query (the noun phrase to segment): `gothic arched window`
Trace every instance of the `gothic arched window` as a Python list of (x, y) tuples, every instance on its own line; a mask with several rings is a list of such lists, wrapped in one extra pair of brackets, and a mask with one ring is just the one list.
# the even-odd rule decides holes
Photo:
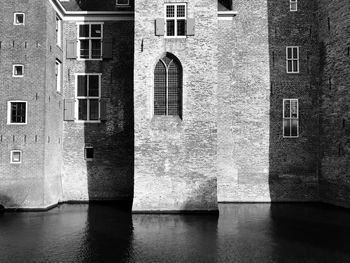
[(182, 68), (180, 63), (178, 59), (174, 56), (170, 54), (166, 54), (164, 57), (159, 60), (155, 68), (154, 77), (154, 115), (177, 115), (181, 117), (182, 113)]

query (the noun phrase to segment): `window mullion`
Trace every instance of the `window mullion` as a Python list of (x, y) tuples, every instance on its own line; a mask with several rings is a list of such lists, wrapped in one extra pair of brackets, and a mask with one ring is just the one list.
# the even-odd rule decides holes
[(169, 103), (168, 101), (169, 99), (168, 94), (169, 96), (168, 91), (168, 80), (169, 82), (168, 78), (169, 74), (168, 76), (168, 69), (170, 68), (166, 67), (166, 115), (168, 115), (168, 107)]

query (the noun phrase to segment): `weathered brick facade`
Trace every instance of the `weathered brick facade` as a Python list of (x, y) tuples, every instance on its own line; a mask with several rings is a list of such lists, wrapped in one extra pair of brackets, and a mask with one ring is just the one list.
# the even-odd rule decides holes
[[(315, 0), (298, 1), (298, 11), (290, 12), (290, 0), (186, 0), (142, 0), (130, 1), (129, 6), (116, 6), (115, 1), (103, 0), (35, 0), (10, 0), (0, 4), (0, 159), (0, 203), (8, 208), (44, 208), (65, 201), (112, 200), (133, 200), (133, 211), (217, 210), (217, 202), (306, 201), (321, 201), (350, 207), (349, 154), (349, 96), (347, 90), (349, 70), (350, 45), (347, 36), (350, 20), (350, 4), (345, 0)], [(166, 54), (177, 57), (182, 67), (181, 115), (158, 116), (154, 114), (154, 77), (156, 64)], [(95, 73), (101, 75), (100, 118), (97, 123), (77, 122), (77, 73)], [(84, 60), (76, 58), (79, 23), (103, 23), (103, 57), (98, 60)], [(186, 4), (187, 36), (180, 38), (165, 38), (160, 21), (164, 21), (166, 3), (182, 3)], [(283, 138), (283, 99), (299, 99), (299, 136), (295, 138)], [(27, 101), (28, 116), (26, 125), (7, 125), (7, 103), (12, 100)], [(286, 72), (286, 46), (299, 46), (299, 73), (291, 74)], [(55, 63), (58, 59), (62, 64), (62, 91), (57, 93)], [(56, 45), (56, 15), (62, 19), (62, 47)], [(22, 150), (22, 164), (10, 164), (10, 150)], [(24, 78), (13, 78), (12, 64), (24, 64)], [(14, 12), (25, 13), (25, 25), (14, 25)], [(94, 147), (94, 159), (86, 160), (84, 154), (84, 147)], [(71, 103), (74, 117), (66, 118), (67, 102)], [(108, 49), (104, 43), (112, 43)]]

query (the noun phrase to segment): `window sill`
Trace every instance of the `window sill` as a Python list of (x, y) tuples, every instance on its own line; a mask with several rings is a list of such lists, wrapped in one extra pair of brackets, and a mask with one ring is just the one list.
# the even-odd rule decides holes
[(81, 58), (77, 58), (78, 61), (102, 61), (103, 59), (104, 58), (94, 59), (89, 59)]
[(184, 39), (188, 37), (186, 36), (165, 36), (164, 34), (164, 39)]
[(299, 138), (299, 136), (283, 136), (284, 139), (295, 139)]
[(77, 123), (86, 124), (90, 123), (93, 124), (97, 124), (101, 123), (101, 120), (95, 121), (88, 121), (76, 120), (73, 122)]
[(23, 125), (27, 125), (27, 123), (7, 123), (7, 125), (16, 125), (14, 126)]

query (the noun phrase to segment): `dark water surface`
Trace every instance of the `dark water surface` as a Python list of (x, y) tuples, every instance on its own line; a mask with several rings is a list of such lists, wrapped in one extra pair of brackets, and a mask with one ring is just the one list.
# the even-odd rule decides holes
[(0, 263), (15, 262), (37, 263), (62, 262), (151, 262), (260, 262), (350, 262), (350, 210), (317, 204), (220, 204), (220, 215), (132, 215), (113, 205), (91, 204), (89, 205), (63, 205), (48, 212), (30, 213), (7, 213), (0, 216)]

